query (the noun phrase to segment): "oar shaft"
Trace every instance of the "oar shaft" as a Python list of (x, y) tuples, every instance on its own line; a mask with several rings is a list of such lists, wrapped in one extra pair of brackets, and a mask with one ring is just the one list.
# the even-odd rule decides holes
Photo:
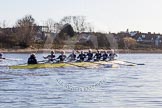
[(22, 59), (18, 59), (10, 58), (2, 58), (6, 60), (16, 61), (20, 61)]
[(66, 62), (67, 64), (78, 67), (84, 68), (88, 69), (87, 68), (86, 66), (82, 66), (75, 64), (68, 62)]
[(146, 65), (142, 63), (140, 64), (127, 61), (122, 61), (124, 62), (133, 64), (138, 65)]

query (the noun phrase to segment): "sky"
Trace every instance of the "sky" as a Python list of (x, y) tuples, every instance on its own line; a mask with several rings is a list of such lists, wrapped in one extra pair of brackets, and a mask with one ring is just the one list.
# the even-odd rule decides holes
[(162, 0), (0, 0), (0, 23), (2, 24), (3, 21), (6, 21), (7, 26), (13, 26), (17, 20), (29, 14), (33, 16), (33, 17), (39, 25), (42, 25), (44, 21), (45, 21), (51, 18), (52, 19), (56, 21), (58, 21), (65, 16), (86, 16), (87, 21), (91, 23), (94, 27), (95, 31), (106, 32), (115, 32), (126, 31), (126, 29), (129, 29), (129, 31), (133, 31), (150, 32), (162, 33)]

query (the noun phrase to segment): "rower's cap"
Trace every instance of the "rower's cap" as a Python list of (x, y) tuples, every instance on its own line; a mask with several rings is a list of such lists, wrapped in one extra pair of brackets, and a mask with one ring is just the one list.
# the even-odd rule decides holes
[(89, 52), (92, 52), (92, 49), (89, 49)]
[(75, 53), (75, 50), (73, 48), (72, 53)]
[(63, 50), (62, 49), (61, 54), (65, 54), (65, 51)]
[(84, 53), (84, 51), (81, 51), (81, 53)]
[(51, 53), (55, 53), (52, 49)]
[(32, 52), (31, 57), (36, 57), (35, 53), (33, 53)]

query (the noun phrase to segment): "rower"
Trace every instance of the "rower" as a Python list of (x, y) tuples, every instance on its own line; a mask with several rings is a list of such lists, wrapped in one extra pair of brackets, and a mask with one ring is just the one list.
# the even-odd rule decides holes
[(35, 54), (33, 52), (33, 55), (32, 53), (28, 59), (28, 64), (38, 64)]
[(111, 61), (115, 59), (116, 56), (117, 58), (117, 54), (113, 51), (115, 50), (111, 50), (111, 51), (109, 55), (109, 61)]
[(105, 50), (102, 56), (102, 61), (106, 61), (108, 57), (108, 55), (106, 51)]
[(92, 60), (93, 58), (93, 54), (91, 49), (90, 48), (86, 56), (89, 58), (86, 60), (88, 62)]
[(0, 59), (4, 59), (6, 58), (3, 58), (3, 54), (1, 52), (0, 54)]
[(74, 49), (70, 55), (69, 55), (67, 59), (68, 59), (69, 62), (74, 61), (76, 60), (76, 56), (75, 51)]
[(48, 59), (48, 62), (53, 62), (55, 59), (55, 52), (53, 51), (51, 51), (51, 54), (45, 57), (42, 58), (47, 59)]
[(61, 55), (56, 59), (60, 59), (56, 62), (64, 62), (66, 58), (65, 51), (61, 51)]
[(86, 56), (82, 50), (81, 52), (78, 56), (77, 59), (80, 59), (76, 61), (78, 62), (83, 62), (86, 57)]
[(95, 58), (94, 61), (99, 61), (101, 58), (101, 54), (99, 50), (98, 49), (94, 57)]

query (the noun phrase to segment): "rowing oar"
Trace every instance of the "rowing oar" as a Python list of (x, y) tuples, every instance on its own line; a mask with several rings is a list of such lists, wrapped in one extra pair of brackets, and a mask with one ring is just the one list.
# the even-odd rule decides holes
[(9, 58), (1, 58), (4, 60), (8, 60), (15, 61), (19, 61), (23, 59), (19, 59)]
[[(66, 63), (70, 65), (83, 68), (88, 68), (85, 66), (81, 66), (68, 62), (64, 62), (62, 63)], [(53, 61), (57, 61), (55, 63), (56, 63), (56, 64), (60, 62), (56, 59), (53, 59)], [(44, 60), (40, 61), (37, 62), (48, 62)], [(55, 62), (52, 63), (50, 64), (52, 64)]]
[(87, 69), (87, 67), (86, 66), (82, 66), (74, 64), (69, 62), (64, 62), (70, 65), (83, 68)]
[[(40, 61), (36, 61), (41, 64), (42, 64), (46, 61), (44, 60)], [(28, 63), (23, 63), (21, 64), (17, 64), (20, 65), (28, 65)]]
[[(66, 63), (70, 65), (83, 68), (87, 69), (87, 67), (86, 66), (82, 66), (74, 64), (71, 62), (66, 58), (65, 62), (63, 63)], [(76, 64), (77, 61), (78, 60), (74, 60)], [(78, 61), (78, 63), (79, 63), (79, 62)]]
[(44, 63), (49, 62), (47, 60), (44, 60), (40, 61), (36, 61), (39, 63)]
[(146, 65), (142, 63), (140, 64), (127, 61), (122, 61), (124, 62), (133, 64), (138, 65)]
[(126, 66), (135, 66), (135, 64), (125, 64), (117, 63), (113, 63), (116, 64)]
[[(111, 64), (116, 64), (126, 66), (136, 66), (133, 64), (127, 64), (129, 65), (125, 64), (117, 63), (113, 63)], [(103, 65), (107, 65), (108, 64), (104, 64), (95, 62), (91, 62), (91, 63)], [(107, 62), (109, 62), (108, 60)], [(106, 61), (105, 60), (105, 62), (106, 62)]]

